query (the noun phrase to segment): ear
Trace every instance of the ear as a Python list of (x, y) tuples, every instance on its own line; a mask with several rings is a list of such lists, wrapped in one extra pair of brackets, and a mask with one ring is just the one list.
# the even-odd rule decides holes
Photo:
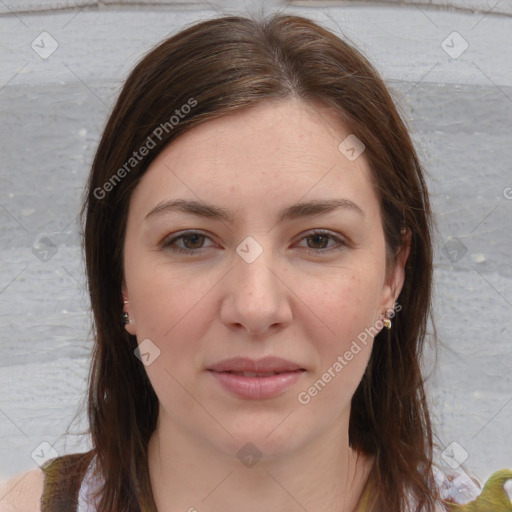
[(410, 229), (407, 229), (403, 236), (403, 243), (397, 254), (392, 268), (387, 271), (386, 281), (382, 290), (380, 306), (382, 312), (393, 311), (395, 303), (403, 287), (405, 276), (405, 267), (410, 251), (412, 235)]
[(123, 280), (122, 289), (122, 295), (124, 304), (123, 305), (123, 312), (128, 313), (129, 317), (129, 323), (124, 325), (125, 328), (128, 333), (135, 336), (136, 334), (136, 328), (134, 315), (130, 304), (130, 300), (126, 284)]

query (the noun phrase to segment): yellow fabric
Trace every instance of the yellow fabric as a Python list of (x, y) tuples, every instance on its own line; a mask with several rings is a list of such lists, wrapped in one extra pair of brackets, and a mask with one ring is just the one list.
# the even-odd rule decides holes
[[(512, 512), (512, 503), (504, 489), (504, 485), (508, 480), (512, 480), (512, 470), (508, 469), (502, 469), (492, 474), (487, 481), (479, 496), (474, 500), (465, 504), (450, 503), (444, 500), (443, 506), (447, 512)], [(370, 477), (365, 487), (355, 512), (374, 512), (374, 507), (371, 502), (371, 497), (374, 493), (373, 486), (373, 479)]]
[(512, 470), (507, 469), (503, 469), (492, 474), (487, 481), (480, 495), (473, 501), (464, 505), (456, 504), (448, 504), (448, 512), (512, 512), (512, 503), (504, 489), (504, 484), (510, 479), (512, 479)]

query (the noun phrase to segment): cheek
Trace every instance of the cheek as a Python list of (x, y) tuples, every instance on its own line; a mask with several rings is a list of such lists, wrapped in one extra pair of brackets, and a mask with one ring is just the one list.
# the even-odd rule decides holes
[[(159, 362), (155, 367), (163, 366), (179, 376), (200, 367), (201, 345), (202, 341), (208, 338), (207, 327), (214, 322), (215, 310), (211, 302), (211, 290), (219, 279), (213, 272), (199, 273), (184, 268), (172, 267), (167, 263), (163, 264), (141, 259), (132, 258), (135, 265), (130, 266), (130, 261), (126, 266), (126, 279), (130, 295), (130, 302), (136, 326), (136, 333), (139, 344), (145, 339), (149, 339), (160, 349)], [(152, 365), (147, 367), (149, 374), (154, 374), (155, 370)]]
[(312, 370), (311, 378), (307, 385), (314, 387), (303, 389), (311, 398), (321, 394), (315, 401), (318, 406), (332, 400), (338, 405), (334, 409), (340, 411), (348, 404), (362, 377), (370, 357), (373, 344), (375, 321), (380, 296), (382, 275), (376, 270), (377, 265), (364, 265), (361, 258), (361, 264), (339, 269), (327, 279), (302, 281), (301, 296), (310, 297), (306, 304), (315, 314), (310, 321), (302, 325), (307, 329), (306, 336), (314, 346), (318, 359)]
[(328, 290), (318, 288), (315, 295), (317, 299), (313, 308), (321, 321), (309, 324), (311, 328), (307, 335), (314, 345), (314, 349), (319, 358), (311, 369), (310, 377), (300, 389), (297, 399), (305, 408), (312, 417), (321, 416), (327, 424), (350, 410), (350, 402), (362, 378), (368, 363), (373, 345), (373, 337), (368, 328), (373, 325), (378, 292), (373, 275), (354, 272), (347, 276), (329, 280)]
[(158, 347), (159, 355), (151, 364), (145, 367), (146, 372), (156, 393), (167, 405), (167, 411), (192, 410), (195, 406), (190, 396), (195, 396), (198, 392), (196, 380), (190, 378), (201, 370), (201, 357), (204, 352), (203, 340), (208, 338), (208, 327), (214, 320), (214, 311), (207, 299), (207, 291), (214, 285), (213, 281), (208, 287), (209, 279), (195, 280), (185, 272), (166, 268), (163, 264), (152, 268), (148, 265), (145, 269), (133, 274), (132, 285), (133, 296), (132, 305), (136, 322), (137, 338), (139, 344), (148, 338)]
[(380, 296), (379, 278), (368, 268), (363, 271), (354, 270), (332, 275), (330, 279), (308, 283), (308, 287), (302, 291), (302, 296), (309, 296), (308, 304), (324, 326), (325, 334), (321, 339), (325, 340), (326, 346), (342, 350), (346, 344), (350, 345), (350, 340), (356, 338), (358, 334), (374, 324), (377, 307)]
[(154, 253), (139, 251), (135, 251), (125, 258), (125, 277), (130, 294), (130, 303), (136, 322), (138, 336), (148, 337), (150, 334), (161, 340), (171, 335), (183, 323), (191, 323), (188, 319), (190, 315), (197, 314), (197, 307), (203, 301), (209, 289), (214, 283), (214, 276), (209, 273), (200, 272), (200, 276), (189, 267), (174, 265), (168, 262), (162, 261), (162, 257), (155, 257)]

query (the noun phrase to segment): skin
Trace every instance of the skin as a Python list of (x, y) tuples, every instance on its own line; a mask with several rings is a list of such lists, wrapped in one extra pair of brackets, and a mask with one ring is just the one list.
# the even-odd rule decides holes
[[(300, 404), (296, 396), (306, 390), (346, 352), (364, 329), (376, 325), (386, 311), (392, 309), (402, 287), (408, 249), (402, 250), (394, 265), (387, 268), (380, 208), (364, 153), (352, 162), (337, 149), (349, 133), (332, 114), (318, 105), (289, 100), (264, 104), (199, 125), (175, 140), (154, 160), (131, 197), (124, 250), (125, 278), (123, 292), (131, 322), (125, 327), (140, 342), (149, 338), (161, 354), (145, 368), (160, 402), (158, 424), (148, 446), (148, 462), (154, 498), (159, 511), (285, 511), (322, 510), (327, 512), (354, 511), (373, 461), (348, 446), (349, 403), (362, 377), (371, 353), (372, 338), (307, 405)], [(278, 396), (257, 401), (239, 398), (225, 391), (205, 368), (229, 357), (242, 356), (258, 359), (269, 355), (283, 357), (307, 369), (293, 387)], [(347, 208), (310, 217), (277, 221), (278, 211), (300, 201), (346, 198), (359, 206), (365, 216)], [(174, 211), (145, 216), (162, 201), (181, 198), (210, 203), (233, 211), (234, 223)], [(235, 250), (248, 235), (254, 238), (264, 251), (249, 264)], [(250, 441), (263, 455), (253, 467), (246, 467), (237, 457), (237, 452)], [(165, 248), (160, 243), (185, 230), (200, 230), (206, 237), (179, 239)], [(334, 238), (309, 238), (313, 229), (327, 229)], [(172, 252), (171, 246), (197, 250), (196, 256)]]

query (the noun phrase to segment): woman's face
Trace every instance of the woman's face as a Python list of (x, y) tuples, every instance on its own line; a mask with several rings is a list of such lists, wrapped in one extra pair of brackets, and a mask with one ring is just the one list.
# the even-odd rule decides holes
[[(382, 328), (381, 315), (392, 308), (402, 286), (404, 257), (398, 260), (393, 270), (386, 273), (385, 244), (379, 205), (364, 152), (357, 158), (344, 141), (349, 135), (327, 111), (321, 112), (305, 102), (270, 102), (194, 127), (167, 147), (150, 166), (131, 197), (124, 250), (125, 282), (123, 289), (131, 322), (126, 329), (137, 337), (150, 381), (160, 401), (159, 422), (233, 457), (249, 441), (268, 457), (290, 453), (318, 439), (337, 439), (348, 430), (350, 402), (367, 365), (375, 333)], [(179, 199), (182, 208), (171, 206)]]

